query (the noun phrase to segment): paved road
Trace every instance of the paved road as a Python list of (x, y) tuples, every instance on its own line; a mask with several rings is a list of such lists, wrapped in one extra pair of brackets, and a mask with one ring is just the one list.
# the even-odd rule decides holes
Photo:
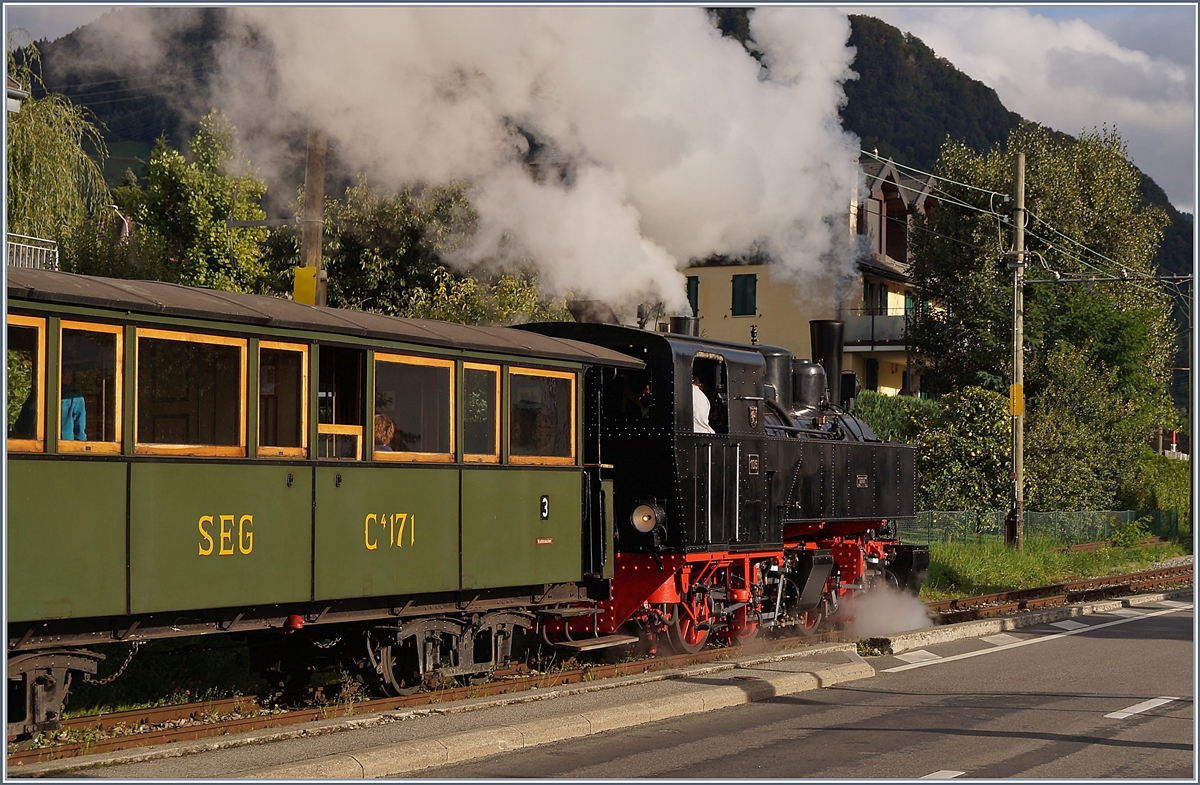
[(888, 778), (952, 777), (1121, 778), (1193, 778), (1193, 619), (1189, 603), (1161, 603), (978, 639), (961, 640), (871, 661), (878, 673), (873, 678), (728, 709), (688, 716), (420, 772), (416, 776), (447, 778), (473, 777)]

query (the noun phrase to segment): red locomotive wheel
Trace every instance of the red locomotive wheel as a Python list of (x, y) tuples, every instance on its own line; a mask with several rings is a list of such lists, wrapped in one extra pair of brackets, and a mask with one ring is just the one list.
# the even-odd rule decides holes
[(687, 596), (684, 602), (676, 605), (675, 623), (668, 627), (668, 638), (672, 647), (680, 654), (694, 654), (704, 648), (709, 636), (709, 626), (712, 620), (712, 601), (707, 591), (693, 589)]
[(757, 637), (759, 630), (759, 625), (757, 621), (749, 621), (748, 616), (748, 609), (744, 607), (735, 611), (729, 623), (727, 637), (731, 643), (742, 643), (751, 641)]
[(823, 603), (815, 609), (806, 612), (801, 615), (797, 628), (802, 636), (809, 636), (815, 633), (819, 627), (823, 619)]

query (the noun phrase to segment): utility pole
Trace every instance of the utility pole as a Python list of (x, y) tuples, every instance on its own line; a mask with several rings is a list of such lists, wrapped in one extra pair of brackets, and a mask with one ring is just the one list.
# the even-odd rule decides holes
[(324, 189), (325, 178), (326, 138), (324, 132), (311, 123), (308, 131), (301, 245), (301, 258), (304, 268), (313, 268), (311, 274), (315, 279), (315, 305), (323, 306), (327, 305), (327, 274), (322, 265)]
[(1024, 408), (1023, 381), (1023, 292), (1025, 263), (1024, 236), (1025, 208), (1024, 203), (1024, 180), (1025, 158), (1023, 153), (1016, 153), (1014, 179), (1014, 252), (1008, 264), (1013, 271), (1013, 375), (1010, 390), (1010, 412), (1012, 419), (1012, 494), (1010, 511), (1006, 525), (1006, 542), (1021, 551), (1023, 542), (1023, 430)]

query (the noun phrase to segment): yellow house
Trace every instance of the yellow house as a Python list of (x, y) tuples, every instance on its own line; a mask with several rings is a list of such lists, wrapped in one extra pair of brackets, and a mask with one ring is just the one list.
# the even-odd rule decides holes
[(910, 377), (904, 338), (905, 317), (913, 308), (914, 294), (908, 274), (908, 237), (913, 216), (932, 208), (937, 200), (930, 193), (933, 180), (919, 181), (902, 174), (889, 162), (864, 162), (868, 194), (861, 203), (852, 198), (848, 215), (848, 241), (858, 246), (857, 279), (840, 279), (833, 273), (809, 277), (798, 283), (780, 275), (776, 266), (711, 260), (687, 267), (688, 297), (704, 337), (743, 343), (751, 342), (753, 331), (759, 343), (786, 347), (796, 358), (811, 358), (809, 319), (838, 319), (845, 322), (844, 371), (854, 371), (862, 387), (890, 395), (918, 393), (919, 381)]

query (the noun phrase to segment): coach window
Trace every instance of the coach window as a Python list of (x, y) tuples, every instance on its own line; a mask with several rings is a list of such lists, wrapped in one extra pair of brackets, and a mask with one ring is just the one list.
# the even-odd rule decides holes
[(408, 460), (453, 462), (455, 449), (452, 426), (454, 418), (454, 361), (377, 353), (375, 368), (374, 414), (374, 459), (379, 460)]
[(495, 463), (499, 462), (500, 423), (499, 418), (500, 366), (472, 363), (464, 363), (463, 382), (463, 441), (464, 461)]
[(60, 438), (57, 449), (61, 452), (120, 453), (122, 384), (122, 349), (123, 327), (68, 321), (61, 323), (60, 364)]
[(509, 375), (510, 438), (509, 447), (510, 463), (518, 464), (569, 465), (575, 463), (575, 373), (511, 368)]
[(308, 388), (308, 348), (304, 345), (264, 341), (259, 343), (259, 442), (257, 455), (271, 457), (307, 457)]
[(321, 346), (319, 355), (318, 422), (317, 458), (329, 460), (361, 460), (363, 455), (362, 445), (366, 379), (366, 354), (364, 350), (345, 347)]
[(136, 452), (140, 454), (168, 454), (202, 456), (245, 456), (246, 339), (148, 329), (137, 329), (137, 367)]
[(46, 321), (40, 318), (9, 315), (7, 321), (7, 443), (9, 452), (41, 452), (44, 448), (45, 414), (43, 404), (46, 345), (45, 333)]

